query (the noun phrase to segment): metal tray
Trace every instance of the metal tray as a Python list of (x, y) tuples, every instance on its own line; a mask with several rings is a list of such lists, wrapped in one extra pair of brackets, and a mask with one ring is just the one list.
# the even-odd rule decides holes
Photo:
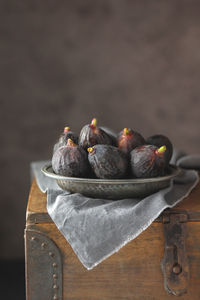
[(101, 179), (85, 178), (67, 177), (55, 174), (53, 170), (51, 165), (45, 165), (41, 170), (45, 175), (51, 178), (56, 180), (58, 185), (64, 190), (66, 190), (72, 193), (80, 193), (86, 196), (96, 198), (100, 198), (117, 200), (127, 198), (141, 198), (149, 195), (169, 186), (170, 184), (170, 180), (179, 174), (182, 170), (172, 165), (169, 166), (168, 174), (165, 176), (152, 178), (132, 179)]

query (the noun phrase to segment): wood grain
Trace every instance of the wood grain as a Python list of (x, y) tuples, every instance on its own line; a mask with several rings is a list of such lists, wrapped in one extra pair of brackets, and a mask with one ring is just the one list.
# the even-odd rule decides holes
[[(175, 299), (175, 297), (166, 292), (163, 285), (163, 277), (160, 266), (161, 261), (163, 257), (164, 241), (162, 223), (155, 222), (139, 236), (93, 269), (89, 271), (83, 266), (70, 246), (54, 224), (46, 224), (28, 225), (29, 228), (36, 229), (47, 235), (55, 242), (61, 251), (63, 262), (63, 299), (66, 300), (162, 300)], [(188, 293), (178, 298), (184, 300), (200, 300), (200, 287), (199, 283), (200, 273), (200, 241), (199, 237), (200, 227), (200, 223), (196, 222), (187, 223), (187, 232), (186, 245), (189, 263), (190, 273)]]
[[(42, 193), (38, 187), (35, 179), (34, 178), (31, 188), (28, 201), (26, 220), (28, 224), (37, 223), (51, 223), (53, 222), (49, 215), (48, 214), (46, 208), (46, 193)], [(194, 215), (194, 219), (200, 220), (200, 182), (196, 187), (187, 198), (186, 198), (179, 204), (174, 208), (170, 210), (173, 211), (180, 211), (187, 210), (189, 216), (189, 214), (190, 214)], [(160, 220), (158, 218), (155, 222)]]
[[(167, 293), (164, 288), (163, 281), (163, 276), (161, 271), (160, 264), (164, 254), (164, 247), (163, 224), (156, 221), (134, 240), (130, 242), (117, 252), (108, 258), (93, 269), (89, 271), (83, 266), (69, 244), (59, 231), (48, 215), (46, 208), (46, 195), (40, 191), (34, 179), (30, 192), (27, 210), (27, 218), (26, 229), (36, 229), (51, 238), (57, 245), (62, 253), (63, 267), (63, 299), (66, 300), (161, 300), (175, 299), (175, 297)], [(200, 300), (200, 287), (199, 283), (200, 275), (200, 241), (199, 237), (200, 227), (200, 222), (187, 222), (186, 227), (187, 232), (186, 239), (186, 246), (189, 263), (190, 275), (187, 293), (178, 298), (182, 300)], [(200, 183), (189, 196), (171, 211), (181, 211), (185, 210), (189, 213), (196, 213), (200, 212)]]

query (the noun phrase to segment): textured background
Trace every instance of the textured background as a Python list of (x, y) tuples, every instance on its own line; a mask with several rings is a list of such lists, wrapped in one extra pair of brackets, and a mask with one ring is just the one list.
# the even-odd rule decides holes
[(146, 137), (155, 133), (163, 133), (170, 137), (175, 146), (191, 153), (200, 151), (199, 122), (200, 103), (199, 99), (200, 91), (200, 20), (199, 16), (200, 2), (191, 0), (157, 1), (84, 0), (64, 1), (50, 0), (44, 1), (34, 0), (28, 1), (0, 0), (0, 102), (0, 128), (1, 150), (0, 161), (1, 181), (0, 216), (0, 258), (18, 258), (23, 256), (23, 231), (25, 223), (25, 211), (29, 187), (29, 162), (36, 160), (50, 158), (53, 143), (64, 126), (70, 125), (76, 132), (95, 115), (102, 125), (107, 125), (118, 131), (124, 127), (131, 127), (139, 131)]

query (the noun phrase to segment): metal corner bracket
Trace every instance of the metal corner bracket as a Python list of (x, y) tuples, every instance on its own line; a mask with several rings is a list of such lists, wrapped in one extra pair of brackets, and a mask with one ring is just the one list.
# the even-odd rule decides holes
[(188, 217), (186, 213), (172, 213), (168, 212), (163, 214), (163, 226), (165, 242), (164, 257), (161, 263), (161, 268), (163, 273), (164, 279), (164, 286), (167, 292), (176, 296), (180, 296), (187, 292), (187, 287), (189, 276), (189, 268), (187, 256), (185, 243), (186, 233), (186, 224)]
[(62, 300), (62, 264), (61, 255), (59, 250), (55, 243), (48, 237), (42, 233), (38, 231), (31, 229), (25, 229), (25, 249), (26, 271), (26, 300)]

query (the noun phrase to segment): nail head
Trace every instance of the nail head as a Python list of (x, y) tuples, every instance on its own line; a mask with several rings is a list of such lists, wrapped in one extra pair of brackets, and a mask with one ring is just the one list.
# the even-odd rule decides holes
[(48, 245), (47, 244), (43, 242), (41, 245), (42, 248), (44, 248)]
[(178, 264), (176, 264), (173, 268), (173, 273), (177, 275), (179, 275), (182, 271), (182, 269), (180, 265)]

